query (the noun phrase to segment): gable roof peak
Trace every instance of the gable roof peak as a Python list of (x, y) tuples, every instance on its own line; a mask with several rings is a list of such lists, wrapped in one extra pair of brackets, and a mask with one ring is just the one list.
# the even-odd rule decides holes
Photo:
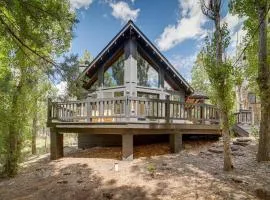
[(166, 65), (168, 66), (166, 67), (172, 71), (172, 72), (185, 87), (185, 88), (188, 92), (189, 93), (193, 93), (194, 91), (192, 87), (189, 84), (180, 74), (164, 56), (157, 48), (143, 33), (134, 23), (131, 19), (125, 24), (125, 25), (108, 44), (96, 57), (89, 65), (81, 74), (79, 77), (79, 79), (83, 77), (87, 72), (93, 68), (96, 68), (96, 63), (103, 60), (104, 55), (108, 54), (109, 50), (113, 48), (114, 48), (114, 46), (118, 45), (119, 41), (121, 41), (126, 32), (132, 29), (132, 32), (136, 33), (138, 35), (137, 39), (143, 42), (147, 47), (151, 49), (151, 50), (158, 58), (160, 60)]
[(134, 23), (130, 18), (127, 23), (128, 24), (134, 24)]

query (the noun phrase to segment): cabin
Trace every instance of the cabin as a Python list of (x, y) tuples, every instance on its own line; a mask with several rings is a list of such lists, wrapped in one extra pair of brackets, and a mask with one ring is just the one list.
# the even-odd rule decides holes
[(194, 90), (190, 85), (172, 65), (140, 30), (131, 20), (122, 29), (83, 71), (79, 77), (82, 82), (82, 86), (87, 92), (87, 97), (83, 100), (59, 102), (48, 101), (48, 125), (51, 131), (51, 159), (56, 159), (63, 156), (63, 135), (70, 132), (74, 133), (78, 133), (78, 144), (79, 148), (86, 148), (96, 146), (103, 146), (122, 145), (122, 156), (123, 160), (133, 160), (133, 152), (134, 138), (141, 136), (147, 136), (149, 140), (154, 140), (159, 135), (168, 135), (170, 146), (172, 152), (179, 152), (182, 147), (182, 134), (200, 134), (219, 135), (221, 134), (219, 122), (220, 118), (218, 109), (215, 105), (206, 104), (202, 101), (198, 100), (189, 100), (199, 97), (194, 95)]
[(235, 135), (239, 137), (247, 137), (257, 131), (259, 131), (260, 124), (261, 118), (261, 106), (260, 101), (257, 97), (255, 93), (251, 92), (248, 91), (247, 87), (240, 87), (242, 88), (238, 88), (237, 97), (237, 111), (235, 114), (236, 119), (236, 123), (233, 125), (232, 129)]

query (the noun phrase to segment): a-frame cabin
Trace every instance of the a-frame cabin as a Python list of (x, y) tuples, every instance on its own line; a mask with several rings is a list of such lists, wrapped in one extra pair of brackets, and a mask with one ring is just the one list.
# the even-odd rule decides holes
[(110, 42), (91, 63), (80, 76), (84, 81), (83, 87), (87, 90), (89, 90), (92, 98), (108, 98), (124, 96), (145, 97), (160, 99), (165, 99), (167, 95), (173, 100), (184, 102), (186, 97), (192, 93), (193, 93), (193, 89), (188, 83), (168, 61), (135, 25), (131, 20), (124, 27)]
[(123, 152), (123, 159), (133, 159), (133, 136), (143, 134), (170, 134), (170, 142), (172, 151), (177, 153), (181, 148), (182, 138), (182, 134), (220, 134), (219, 123), (219, 114), (217, 109), (214, 105), (201, 104), (194, 104), (186, 103), (185, 100), (194, 92), (192, 88), (188, 83), (159, 51), (139, 29), (131, 20), (122, 29), (84, 70), (79, 78), (83, 83), (83, 87), (87, 90), (88, 96), (85, 100), (65, 102), (49, 102), (48, 113), (48, 123), (51, 128), (51, 157), (54, 159), (63, 156), (62, 143), (63, 138), (62, 134), (66, 132), (75, 132), (79, 133), (78, 140), (79, 147), (86, 147), (118, 144), (122, 142)]

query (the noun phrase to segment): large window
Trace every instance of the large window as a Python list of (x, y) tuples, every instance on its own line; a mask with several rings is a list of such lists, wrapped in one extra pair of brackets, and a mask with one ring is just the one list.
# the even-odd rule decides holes
[(142, 92), (137, 92), (137, 96), (140, 97), (154, 99), (159, 99), (159, 94), (150, 93)]
[(104, 87), (112, 87), (117, 86), (124, 85), (124, 55), (122, 55), (104, 72)]
[(98, 87), (98, 81), (96, 81), (91, 85), (90, 90), (96, 90)]
[(173, 89), (169, 83), (165, 80), (164, 81), (164, 89), (169, 90), (173, 90)]
[(140, 54), (138, 54), (137, 65), (137, 73), (138, 85), (141, 86), (149, 87), (154, 88), (158, 88), (158, 84), (159, 80), (158, 72), (143, 58)]

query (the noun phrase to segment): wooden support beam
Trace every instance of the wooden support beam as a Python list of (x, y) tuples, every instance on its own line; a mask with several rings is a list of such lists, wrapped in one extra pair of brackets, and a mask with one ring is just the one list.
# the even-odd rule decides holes
[(136, 40), (132, 39), (129, 39), (125, 44), (124, 50), (125, 58), (124, 79), (126, 90), (126, 96), (136, 96), (137, 77), (137, 45)]
[(130, 161), (133, 160), (133, 134), (123, 134), (122, 137), (122, 160)]
[(52, 102), (51, 98), (48, 98), (47, 113), (47, 126), (50, 127), (51, 126), (52, 118)]
[(173, 133), (175, 134), (170, 134), (170, 149), (172, 153), (177, 153), (181, 151), (182, 147), (182, 134), (180, 133)]
[(165, 73), (163, 69), (164, 68), (159, 68), (159, 88), (165, 89), (164, 88), (164, 75), (165, 77), (164, 73)]
[(50, 137), (51, 141), (50, 150), (51, 156), (51, 160), (54, 160), (60, 158), (64, 156), (63, 149), (63, 134), (61, 134), (57, 131), (58, 130), (54, 128), (50, 128)]

